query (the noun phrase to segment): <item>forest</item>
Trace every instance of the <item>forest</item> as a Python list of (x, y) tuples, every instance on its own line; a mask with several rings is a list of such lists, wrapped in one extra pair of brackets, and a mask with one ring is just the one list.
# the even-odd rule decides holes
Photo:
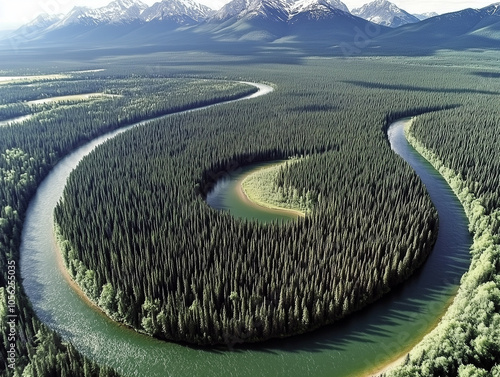
[[(410, 132), (447, 168), (466, 206), (475, 240), (471, 268), (443, 322), (389, 375), (454, 376), (492, 376), (498, 373), (499, 327), (498, 203), (497, 144), (498, 112), (494, 100), (500, 92), (498, 79), (483, 79), (495, 71), (495, 64), (477, 74), (477, 61), (463, 58), (461, 70), (448, 68), (456, 55), (434, 60), (364, 59), (307, 60), (295, 65), (270, 64), (248, 67), (243, 79), (240, 67), (183, 65), (145, 70), (142, 65), (121, 67), (114, 72), (86, 74), (78, 93), (99, 91), (123, 97), (93, 99), (89, 102), (48, 104), (38, 110), (6, 101), (4, 119), (36, 111), (35, 116), (20, 126), (0, 127), (2, 186), (2, 273), (10, 260), (18, 260), (19, 237), (26, 206), (38, 183), (58, 160), (76, 146), (114, 127), (170, 111), (157, 101), (164, 97), (148, 87), (164, 84), (164, 96), (182, 91), (186, 82), (178, 76), (272, 82), (276, 92), (262, 98), (160, 120), (117, 137), (85, 158), (71, 177), (56, 213), (61, 245), (70, 270), (82, 289), (111, 317), (157, 337), (203, 344), (251, 342), (309, 331), (359, 309), (403, 281), (426, 259), (438, 230), (437, 217), (421, 183), (409, 167), (390, 150), (385, 135), (386, 126), (397, 118), (418, 115)], [(313, 210), (302, 219), (282, 225), (240, 221), (208, 207), (203, 199), (219, 178), (243, 165), (286, 158), (297, 155), (309, 156), (281, 173), (276, 185), (314, 196)], [(17, 307), (23, 308), (18, 325), (17, 355), (27, 355), (19, 361), (17, 374), (50, 375), (116, 375), (114, 371), (89, 361), (37, 320), (25, 296), (19, 291)], [(241, 95), (250, 89), (238, 85), (222, 90), (218, 98), (195, 98), (188, 89), (182, 106)], [(8, 276), (4, 273), (0, 290), (3, 312), (8, 308), (6, 291)], [(50, 82), (61, 89), (58, 95), (71, 94), (65, 81)], [(12, 88), (12, 101), (22, 101), (22, 93)], [(48, 87), (40, 90), (40, 97), (58, 92)], [(3, 341), (1, 353), (5, 366), (8, 352)], [(158, 72), (168, 72), (169, 79), (164, 81)]]
[[(23, 219), (30, 199), (36, 190), (38, 184), (62, 156), (86, 141), (115, 128), (155, 116), (242, 96), (252, 92), (256, 89), (243, 84), (193, 79), (187, 79), (139, 77), (130, 78), (126, 71), (122, 74), (129, 79), (120, 80), (120, 74), (110, 79), (96, 75), (76, 75), (70, 80), (5, 84), (1, 86), (2, 98), (10, 99), (0, 109), (0, 115), (4, 120), (20, 114), (12, 110), (20, 106), (22, 88), (38, 93), (28, 99), (38, 99), (56, 95), (103, 91), (118, 94), (123, 97), (103, 98), (73, 103), (56, 103), (28, 108), (34, 116), (21, 124), (0, 127), (0, 210), (0, 265), (2, 273), (0, 277), (0, 304), (2, 341), (0, 345), (1, 364), (0, 371), (2, 375), (53, 376), (117, 376), (116, 372), (105, 366), (99, 366), (94, 362), (82, 356), (72, 345), (62, 341), (60, 337), (37, 319), (23, 290), (19, 273), (19, 246)], [(15, 343), (11, 343), (7, 313), (10, 309), (15, 310)], [(17, 356), (14, 369), (8, 360), (11, 348)], [(11, 275), (8, 271), (15, 271), (17, 275)], [(16, 276), (14, 284), (10, 276)]]
[[(439, 107), (432, 95), (414, 96), (415, 108), (401, 110), (392, 114), (381, 114), (379, 106), (366, 106), (377, 96), (361, 87), (336, 80), (321, 82), (324, 67), (314, 74), (297, 72), (293, 82), (277, 81), (277, 92), (249, 104), (241, 103), (165, 119), (117, 137), (84, 159), (68, 181), (63, 198), (55, 213), (62, 245), (62, 252), (70, 272), (88, 296), (113, 318), (159, 338), (201, 344), (222, 344), (257, 341), (301, 333), (335, 321), (375, 300), (408, 277), (425, 259), (432, 248), (437, 229), (437, 216), (418, 178), (388, 147), (383, 130), (389, 119), (447, 107), (446, 101)], [(308, 155), (307, 159), (290, 166), (282, 185), (319, 198), (311, 215), (292, 223), (266, 225), (238, 220), (209, 208), (202, 200), (218, 178), (237, 167), (257, 162), (283, 159), (295, 155)], [(307, 81), (311, 89), (306, 98), (298, 96)], [(395, 107), (394, 97), (380, 101)], [(355, 75), (342, 67), (339, 76)]]

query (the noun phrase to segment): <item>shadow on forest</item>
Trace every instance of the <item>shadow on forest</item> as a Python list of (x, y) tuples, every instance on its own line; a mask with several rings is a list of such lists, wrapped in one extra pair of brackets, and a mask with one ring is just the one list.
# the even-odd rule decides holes
[(478, 76), (484, 78), (496, 79), (500, 78), (500, 73), (498, 72), (497, 72), (478, 71), (475, 72), (472, 72), (472, 75)]
[(432, 88), (420, 87), (405, 85), (395, 85), (378, 83), (374, 83), (362, 81), (354, 81), (348, 80), (342, 82), (365, 88), (374, 89), (394, 90), (407, 91), (438, 93), (449, 93), (464, 94), (471, 93), (476, 94), (495, 95), (499, 95), (500, 92), (483, 90), (459, 88)]
[[(438, 312), (446, 309), (447, 303), (442, 301), (443, 293), (455, 289), (458, 285), (463, 272), (464, 260), (448, 256), (443, 266), (443, 275), (438, 277), (434, 276), (431, 282), (424, 276), (426, 287), (421, 287), (422, 282), (418, 283), (422, 276), (424, 267), (420, 268), (410, 279), (397, 287), (390, 293), (365, 308), (333, 324), (324, 326), (308, 333), (281, 339), (272, 339), (264, 342), (252, 344), (238, 344), (236, 336), (234, 344), (217, 347), (190, 347), (212, 353), (241, 352), (255, 352), (277, 354), (284, 352), (293, 353), (305, 352), (318, 353), (326, 350), (345, 351), (355, 342), (370, 343), (379, 347), (384, 347), (380, 340), (386, 335), (386, 329), (406, 323), (411, 324), (408, 330), (400, 332), (399, 339), (395, 341), (387, 334), (387, 341), (400, 350), (405, 346), (406, 340), (414, 336), (413, 332), (419, 331), (423, 333), (436, 323), (436, 309), (432, 307), (432, 314), (428, 315), (431, 310), (425, 303), (432, 302), (439, 307)], [(408, 289), (419, 292), (409, 295)]]

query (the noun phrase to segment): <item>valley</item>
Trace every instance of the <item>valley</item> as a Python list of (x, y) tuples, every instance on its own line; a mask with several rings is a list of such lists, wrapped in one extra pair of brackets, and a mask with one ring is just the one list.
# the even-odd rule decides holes
[(216, 11), (190, 0), (165, 0), (150, 6), (135, 0), (118, 0), (99, 8), (78, 7), (57, 16), (44, 15), (0, 39), (0, 314), (2, 375), (147, 376), (237, 375), (336, 376), (496, 376), (500, 370), (498, 265), (500, 210), (498, 150), (500, 77), (498, 66), (500, 3), (441, 14), (412, 14), (384, 0), (351, 9), (339, 1), (232, 1)]

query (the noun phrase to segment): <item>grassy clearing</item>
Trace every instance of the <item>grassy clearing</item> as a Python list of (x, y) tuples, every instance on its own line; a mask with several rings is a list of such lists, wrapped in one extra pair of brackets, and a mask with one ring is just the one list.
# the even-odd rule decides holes
[(277, 186), (276, 179), (281, 169), (293, 164), (298, 163), (301, 159), (293, 159), (286, 161), (277, 163), (270, 166), (263, 167), (253, 171), (244, 177), (240, 184), (243, 192), (249, 200), (260, 206), (273, 209), (284, 209), (296, 212), (303, 217), (312, 210), (312, 202), (305, 197), (300, 195), (296, 189), (289, 189)]
[(27, 102), (27, 104), (32, 105), (36, 105), (54, 102), (76, 101), (80, 101), (89, 100), (99, 97), (116, 97), (117, 95), (108, 94), (104, 93), (88, 93), (86, 94), (70, 95), (54, 97), (46, 98)]
[(21, 83), (28, 83), (37, 81), (48, 80), (58, 80), (68, 78), (72, 76), (64, 74), (51, 74), (50, 75), (46, 75), (24, 76), (6, 76), (0, 77), (0, 85), (6, 84)]

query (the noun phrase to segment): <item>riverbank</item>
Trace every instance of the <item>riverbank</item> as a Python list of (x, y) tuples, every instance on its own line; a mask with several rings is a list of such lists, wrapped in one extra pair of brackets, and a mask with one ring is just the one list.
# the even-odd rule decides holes
[(56, 263), (57, 263), (57, 266), (63, 277), (72, 290), (90, 307), (100, 314), (106, 316), (106, 313), (93, 301), (87, 296), (80, 286), (74, 279), (70, 274), (62, 255), (62, 248), (60, 244), (61, 240), (59, 233), (57, 229), (57, 225), (54, 225), (54, 230), (52, 234), (52, 238)]
[(415, 347), (419, 345), (426, 336), (438, 327), (451, 305), (452, 305), (456, 295), (450, 298), (446, 306), (443, 310), (442, 314), (435, 319), (435, 321), (430, 324), (428, 328), (420, 338), (415, 340), (414, 343), (407, 347), (403, 350), (395, 357), (391, 359), (392, 361), (385, 362), (380, 365), (367, 373), (360, 376), (361, 377), (379, 377), (403, 365), (409, 354)]
[[(288, 161), (281, 161), (274, 164), (257, 168), (250, 171), (240, 177), (236, 186), (236, 191), (239, 198), (247, 205), (259, 210), (277, 214), (288, 214), (300, 217), (304, 217), (307, 215), (303, 211), (293, 208), (288, 208), (277, 205), (265, 199), (269, 197), (269, 193), (264, 193), (263, 188), (267, 189), (268, 192), (272, 191), (272, 179), (266, 179), (261, 181), (259, 186), (257, 189), (256, 185), (249, 184), (249, 179), (254, 178), (256, 174), (263, 173), (269, 178), (273, 173), (275, 169), (278, 169), (288, 163)], [(265, 172), (268, 170), (274, 170), (271, 172)]]
[[(497, 282), (500, 276), (494, 266), (498, 264), (500, 253), (500, 240), (494, 235), (498, 234), (498, 221), (500, 217), (500, 209), (496, 208), (488, 214), (482, 203), (482, 198), (470, 190), (468, 182), (459, 174), (447, 166), (436, 153), (429, 149), (412, 134), (412, 123), (408, 122), (405, 128), (405, 132), (408, 142), (437, 170), (453, 191), (465, 211), (469, 225), (469, 229), (474, 238), (470, 250), (472, 258), (468, 271), (462, 277), (453, 303), (446, 312), (437, 328), (429, 334), (424, 339), (409, 355), (407, 366), (403, 366), (396, 371), (397, 375), (433, 370), (437, 373), (441, 370), (452, 370), (461, 375), (497, 375), (500, 369), (489, 362), (494, 359), (495, 351), (500, 346), (495, 324), (499, 312), (493, 309), (499, 297)], [(467, 360), (476, 359), (476, 362), (467, 364)], [(475, 330), (471, 337), (471, 329)], [(481, 360), (477, 355), (481, 355)]]

